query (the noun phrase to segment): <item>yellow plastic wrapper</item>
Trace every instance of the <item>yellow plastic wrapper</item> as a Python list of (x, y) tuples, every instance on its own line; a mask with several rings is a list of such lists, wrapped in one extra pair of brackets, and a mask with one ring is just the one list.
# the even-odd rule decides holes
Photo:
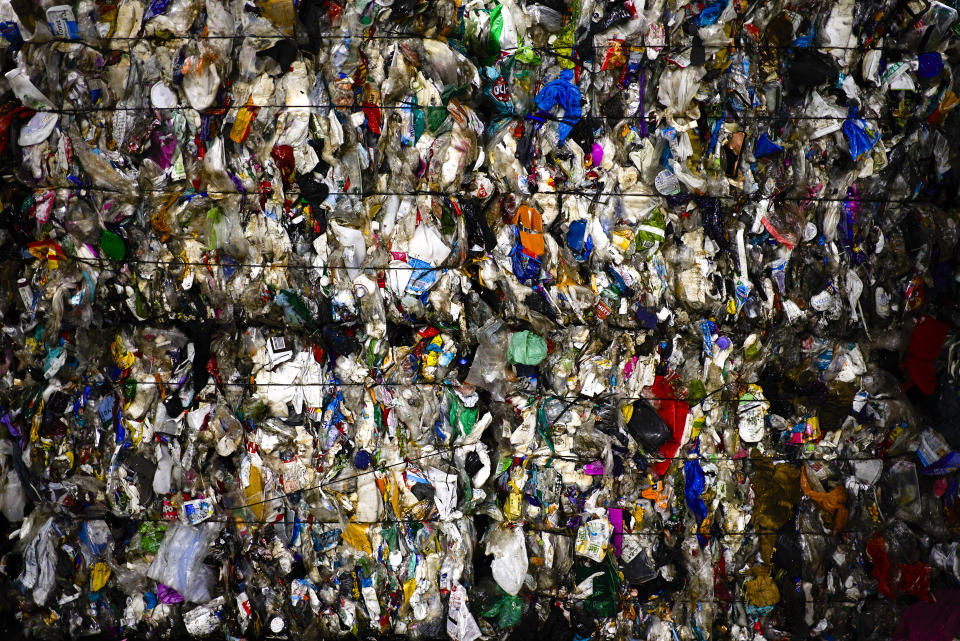
[(372, 549), (366, 533), (366, 527), (355, 523), (349, 523), (343, 532), (342, 537), (345, 542), (352, 547), (357, 550), (368, 554), (372, 554)]
[(92, 567), (90, 575), (91, 583), (91, 591), (96, 592), (100, 590), (105, 586), (111, 575), (111, 568), (105, 563), (101, 561), (98, 562)]

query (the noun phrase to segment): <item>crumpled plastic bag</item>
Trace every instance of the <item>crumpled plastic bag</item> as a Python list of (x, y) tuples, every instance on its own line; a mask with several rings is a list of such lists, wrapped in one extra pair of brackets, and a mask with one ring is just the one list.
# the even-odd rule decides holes
[(543, 338), (527, 330), (516, 332), (511, 335), (507, 353), (508, 360), (512, 363), (517, 363), (534, 366), (542, 362), (547, 355), (547, 343)]
[(182, 595), (185, 600), (197, 603), (205, 603), (211, 599), (210, 591), (213, 586), (214, 577), (211, 569), (203, 564), (209, 546), (221, 528), (220, 523), (206, 522), (195, 526), (176, 523), (167, 529), (162, 543), (147, 573), (149, 577), (172, 588)]
[(493, 556), (491, 567), (493, 577), (502, 590), (509, 595), (517, 595), (523, 585), (527, 570), (528, 562), (526, 547), (522, 528), (502, 525), (492, 531), (486, 545), (485, 553)]
[(814, 489), (813, 484), (810, 480), (805, 467), (800, 476), (800, 484), (804, 494), (813, 500), (831, 516), (834, 524), (833, 529), (834, 534), (838, 534), (846, 525), (849, 515), (847, 504), (847, 494), (845, 489), (842, 485), (838, 485), (828, 492), (819, 491)]

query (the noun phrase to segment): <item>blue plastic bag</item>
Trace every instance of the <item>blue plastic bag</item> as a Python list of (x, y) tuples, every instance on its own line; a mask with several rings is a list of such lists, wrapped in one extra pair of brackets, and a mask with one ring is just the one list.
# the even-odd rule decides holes
[(696, 22), (698, 27), (703, 27), (715, 24), (719, 19), (722, 12), (726, 7), (727, 3), (726, 0), (722, 0), (709, 4), (703, 9), (697, 18)]
[(782, 152), (784, 148), (771, 141), (766, 134), (761, 134), (755, 145), (754, 154), (757, 158)]
[(550, 111), (559, 105), (564, 111), (564, 115), (558, 127), (559, 144), (563, 144), (574, 126), (578, 123), (582, 115), (581, 102), (581, 93), (579, 87), (573, 83), (574, 75), (572, 69), (567, 69), (560, 74), (559, 78), (546, 84), (536, 96), (535, 100), (539, 110)]
[(524, 252), (522, 244), (517, 240), (511, 253), (512, 267), (514, 273), (520, 283), (527, 285), (532, 285), (538, 281), (540, 272), (541, 264), (540, 260)]
[[(686, 461), (684, 465), (684, 474), (685, 478), (684, 491), (685, 499), (688, 506), (696, 518), (697, 522), (699, 528), (705, 520), (707, 508), (701, 496), (705, 488), (705, 476), (699, 461), (695, 459)], [(700, 537), (697, 538), (701, 538), (701, 545), (705, 541)]]
[(850, 154), (855, 162), (859, 163), (862, 159), (873, 147), (880, 138), (880, 134), (869, 127), (863, 119), (856, 118), (856, 108), (851, 108), (849, 116), (844, 122), (842, 126), (842, 130), (848, 141)]
[(576, 259), (580, 262), (585, 262), (589, 260), (593, 247), (592, 236), (586, 234), (587, 220), (581, 219), (571, 222), (567, 234), (567, 243)]

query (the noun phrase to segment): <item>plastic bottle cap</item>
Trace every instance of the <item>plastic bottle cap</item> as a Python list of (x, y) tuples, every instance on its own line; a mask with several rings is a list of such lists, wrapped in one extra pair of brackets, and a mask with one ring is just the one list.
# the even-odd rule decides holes
[(150, 93), (152, 105), (158, 108), (171, 108), (177, 106), (177, 96), (162, 82), (158, 82), (152, 86)]
[(270, 628), (272, 632), (277, 633), (281, 632), (284, 627), (284, 622), (281, 617), (277, 616), (272, 619), (270, 623)]
[(359, 449), (355, 455), (354, 462), (355, 467), (362, 470), (368, 469), (371, 465), (373, 461), (372, 457), (369, 452)]

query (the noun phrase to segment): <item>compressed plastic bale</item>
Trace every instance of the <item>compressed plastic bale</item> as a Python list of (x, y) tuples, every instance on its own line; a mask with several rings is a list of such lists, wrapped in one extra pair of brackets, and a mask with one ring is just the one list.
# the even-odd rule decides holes
[[(836, 0), (819, 7), (757, 5), (739, 26), (740, 6), (568, 2), (382, 3), (260, 2), (254, 11), (217, 0), (36, 7), (0, 1), (0, 37), (13, 104), (0, 112), (0, 162), (6, 174), (0, 238), (0, 363), (5, 517), (24, 517), (15, 551), (28, 568), (11, 594), (28, 635), (164, 635), (177, 620), (200, 637), (215, 626), (231, 636), (443, 636), (468, 640), (495, 635), (687, 639), (729, 636), (890, 638), (908, 602), (954, 580), (957, 443), (952, 428), (958, 376), (956, 169), (955, 9), (947, 5), (870, 7)], [(169, 523), (230, 521), (206, 547), (204, 566), (233, 568), (240, 581), (206, 583), (212, 602), (198, 603), (147, 575)], [(496, 539), (512, 527), (504, 553), (475, 557), (476, 541)]]

